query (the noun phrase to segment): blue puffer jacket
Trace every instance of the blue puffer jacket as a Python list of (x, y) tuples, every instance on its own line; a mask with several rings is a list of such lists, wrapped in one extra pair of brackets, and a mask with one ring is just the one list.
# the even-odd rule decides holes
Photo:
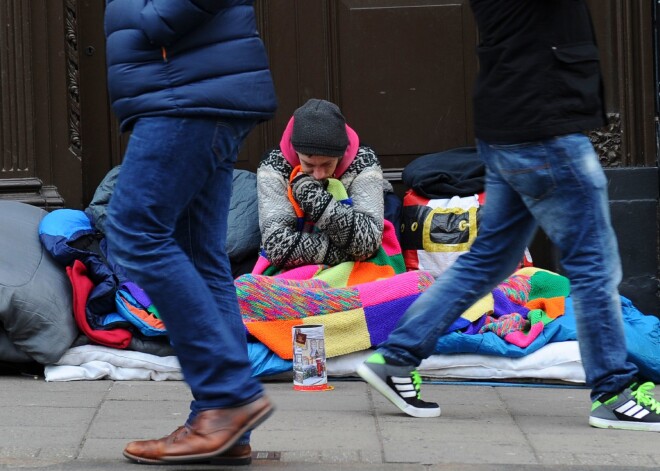
[(245, 118), (261, 120), (271, 118), (276, 108), (276, 97), (264, 46), (258, 34), (252, 0), (106, 0), (105, 25), (109, 92), (114, 112), (120, 120), (122, 131), (129, 130), (137, 118), (145, 116), (192, 116)]

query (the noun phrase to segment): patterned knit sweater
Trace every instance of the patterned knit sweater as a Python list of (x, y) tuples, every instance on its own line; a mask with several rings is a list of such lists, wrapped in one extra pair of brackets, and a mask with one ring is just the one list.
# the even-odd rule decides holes
[(293, 206), (288, 197), (289, 180), (293, 167), (280, 148), (272, 150), (264, 158), (257, 169), (257, 183), (259, 210), (259, 222), (262, 239), (262, 254), (274, 265), (285, 268), (311, 264), (321, 264), (334, 265), (347, 261), (365, 260), (381, 246), (384, 223), (383, 175), (379, 161), (374, 151), (366, 146), (359, 146), (353, 160), (343, 173), (336, 177), (344, 186), (353, 204), (349, 207), (333, 199), (329, 192), (322, 189), (302, 196), (307, 201), (298, 201), (315, 222), (315, 232), (305, 232), (298, 229), (298, 220)]

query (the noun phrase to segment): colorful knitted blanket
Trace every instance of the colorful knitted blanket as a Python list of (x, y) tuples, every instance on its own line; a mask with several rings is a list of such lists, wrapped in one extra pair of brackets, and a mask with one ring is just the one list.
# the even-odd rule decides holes
[(465, 334), (481, 334), (492, 332), (510, 343), (519, 347), (527, 347), (538, 337), (549, 322), (564, 314), (566, 297), (570, 294), (570, 284), (568, 279), (558, 274), (532, 267), (528, 267), (519, 270), (501, 283), (488, 295), (480, 300), (461, 316), (462, 321), (472, 321), (468, 326), (461, 329)]
[(389, 278), (343, 287), (333, 287), (325, 280), (318, 278), (304, 280), (249, 274), (236, 278), (235, 285), (244, 322), (248, 332), (282, 358), (292, 359), (292, 327), (303, 324), (324, 325), (326, 356), (332, 357), (370, 348), (384, 341), (408, 307), (434, 280), (427, 272), (417, 271), (398, 274)]
[[(279, 276), (245, 275), (236, 279), (236, 287), (244, 323), (251, 334), (282, 358), (292, 359), (292, 327), (302, 324), (321, 324), (325, 326), (326, 356), (331, 357), (371, 348), (385, 340), (407, 308), (434, 280), (428, 272), (413, 271), (388, 278), (352, 286), (334, 287), (320, 278), (296, 279)], [(519, 270), (465, 312), (449, 331), (458, 331), (468, 335), (478, 335), (490, 332), (519, 347), (529, 346), (543, 331), (544, 326), (565, 313), (565, 301), (570, 291), (569, 279), (557, 274), (537, 268), (528, 267)]]

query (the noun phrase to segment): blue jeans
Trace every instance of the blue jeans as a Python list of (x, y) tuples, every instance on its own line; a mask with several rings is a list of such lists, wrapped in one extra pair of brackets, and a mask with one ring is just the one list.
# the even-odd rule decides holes
[(240, 314), (228, 256), (225, 249), (228, 216), (235, 162), (242, 142), (256, 123), (251, 120), (221, 120), (169, 117), (148, 117), (137, 120), (133, 130), (109, 207), (106, 234), (110, 254), (126, 271), (128, 276), (146, 291), (158, 309), (167, 328), (169, 338), (181, 365), (183, 375), (192, 390), (191, 417), (203, 410), (238, 406), (252, 401), (264, 394), (260, 382), (253, 377), (246, 344), (246, 332)]
[(418, 366), (422, 360), (433, 354), (438, 339), (463, 312), (514, 272), (539, 225), (561, 253), (561, 265), (570, 281), (581, 355), (587, 383), (592, 389), (592, 397), (596, 398), (605, 393), (621, 391), (637, 373), (636, 365), (628, 362), (618, 288), (622, 276), (616, 238), (610, 221), (606, 178), (590, 141), (583, 134), (572, 134), (541, 141), (511, 145), (494, 145), (479, 141), (478, 148), (486, 167), (486, 199), (477, 236), (469, 252), (463, 255), (425, 292), (412, 304), (386, 342), (379, 346), (379, 351), (393, 364)]

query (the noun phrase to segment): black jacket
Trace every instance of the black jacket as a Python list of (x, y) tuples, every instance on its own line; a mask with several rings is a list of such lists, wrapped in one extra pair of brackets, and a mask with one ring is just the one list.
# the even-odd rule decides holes
[(470, 0), (480, 33), (480, 43), (477, 49), (480, 66), (474, 93), (475, 119), (475, 131), (478, 138), (490, 143), (510, 144), (537, 140), (599, 127), (605, 124), (602, 81), (597, 48), (590, 15), (584, 0)]

